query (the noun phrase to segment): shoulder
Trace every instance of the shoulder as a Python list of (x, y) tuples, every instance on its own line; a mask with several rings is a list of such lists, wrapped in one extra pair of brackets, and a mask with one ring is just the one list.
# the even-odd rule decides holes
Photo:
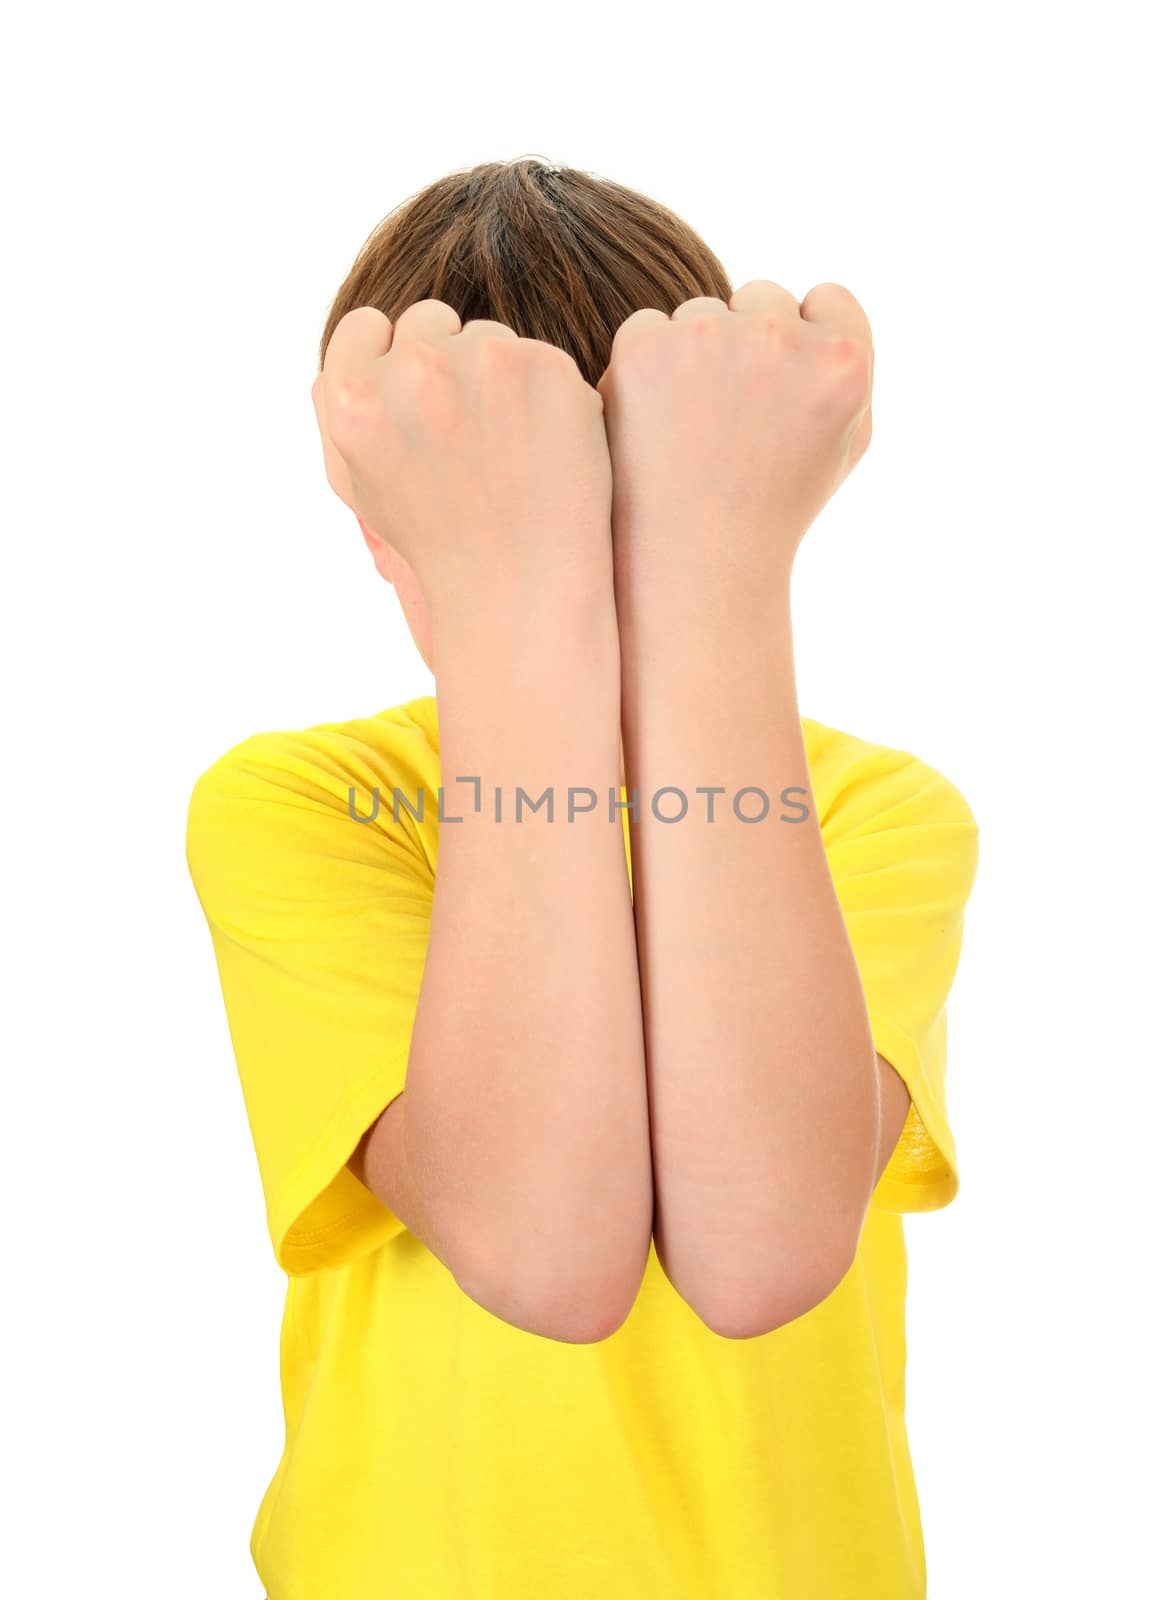
[(808, 763), (819, 822), (827, 841), (839, 833), (867, 826), (881, 828), (920, 823), (953, 824), (976, 835), (978, 825), (969, 802), (952, 778), (914, 753), (802, 717)]
[[(395, 847), (422, 864), (430, 858), (426, 840), (436, 811), (432, 801), (440, 781), (435, 697), (422, 697), (365, 717), (252, 733), (226, 750), (195, 778), (188, 803), (187, 851), (190, 862), (224, 854), (232, 858), (253, 848), (293, 851), (320, 835), (341, 842), (348, 839), (353, 854)], [(420, 819), (416, 797), (421, 790), (428, 801)], [(367, 825), (353, 827), (360, 816)]]
[(335, 792), (345, 799), (348, 783), (397, 784), (398, 780), (438, 770), (437, 720), (434, 697), (422, 697), (365, 717), (310, 725), (302, 728), (254, 732), (226, 750), (194, 780), (193, 796), (252, 793), (262, 788), (277, 788), (302, 794)]

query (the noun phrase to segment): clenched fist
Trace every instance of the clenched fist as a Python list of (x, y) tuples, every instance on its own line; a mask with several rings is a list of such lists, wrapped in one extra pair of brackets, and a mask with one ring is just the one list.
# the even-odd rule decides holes
[(687, 300), (671, 314), (643, 308), (626, 319), (616, 332), (609, 366), (599, 382), (612, 461), (615, 558), (619, 587), (654, 582), (672, 570), (708, 594), (740, 587), (752, 598), (788, 575), (798, 544), (808, 527), (863, 454), (870, 440), (873, 351), (868, 319), (855, 297), (838, 284), (819, 284), (801, 303), (777, 284), (758, 279), (741, 287), (727, 304), (712, 296)]
[(506, 590), (516, 603), (582, 585), (588, 571), (610, 570), (611, 471), (600, 396), (584, 379), (571, 355), (547, 342), (521, 337), (497, 321), (473, 320), (465, 325), (446, 303), (429, 298), (409, 306), (393, 323), (370, 306), (352, 310), (336, 325), (312, 389), (329, 483), (372, 535), (390, 545), (416, 574), (431, 609), (467, 604), (477, 587)]

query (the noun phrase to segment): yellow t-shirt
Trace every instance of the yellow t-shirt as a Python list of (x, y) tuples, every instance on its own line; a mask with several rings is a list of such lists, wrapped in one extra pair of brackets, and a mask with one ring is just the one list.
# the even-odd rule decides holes
[[(188, 865), (210, 929), (264, 1195), (272, 1248), (288, 1279), (280, 1349), (285, 1431), (283, 1456), (259, 1507), (249, 1548), (270, 1600), (919, 1600), (927, 1593), (919, 1514), (904, 1421), (906, 1263), (901, 1213), (944, 1207), (959, 1187), (945, 1097), (945, 1004), (958, 961), (964, 906), (976, 872), (978, 826), (958, 789), (915, 757), (803, 719), (816, 813), (865, 990), (875, 1046), (903, 1076), (913, 1100), (904, 1133), (872, 1199), (854, 1265), (829, 1297), (803, 1316), (762, 1337), (730, 1341), (710, 1331), (667, 1281), (652, 1246), (639, 1295), (624, 1326), (600, 1343), (568, 1345), (513, 1328), (466, 1297), (442, 1263), (345, 1167), (363, 1132), (401, 1090), (425, 955), (437, 855), (435, 796), (440, 781), (436, 700), (428, 696), (366, 718), (248, 737), (202, 773), (190, 797)], [(416, 804), (422, 786), (426, 820), (391, 806), (396, 788)]]

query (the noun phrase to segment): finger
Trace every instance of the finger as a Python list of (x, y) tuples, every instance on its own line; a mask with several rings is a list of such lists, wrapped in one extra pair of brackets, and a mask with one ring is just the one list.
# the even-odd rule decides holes
[(720, 298), (712, 296), (696, 296), (685, 301), (674, 309), (670, 317), (670, 321), (681, 321), (700, 316), (708, 316), (725, 315), (729, 309), (725, 301)]
[(872, 353), (872, 333), (867, 316), (857, 298), (844, 286), (834, 283), (823, 283), (812, 288), (802, 301), (801, 314), (804, 320), (820, 325), (829, 332), (859, 339), (865, 348)]
[(330, 438), (324, 379), (321, 373), (312, 384), (311, 395), (319, 429), (325, 471), (329, 484), (337, 497), (354, 510), (353, 491), (346, 465)]
[(396, 320), (392, 348), (412, 339), (438, 340), (460, 333), (462, 323), (458, 313), (445, 302), (431, 297), (416, 302), (404, 310)]
[(495, 336), (516, 339), (520, 336), (512, 329), (505, 324), (493, 319), (482, 319), (476, 318), (465, 323), (457, 337), (462, 338), (468, 336)]
[(353, 509), (353, 488), (347, 464), (333, 438), (333, 422), (337, 432), (357, 406), (362, 384), (380, 358), (387, 354), (392, 342), (393, 327), (387, 315), (373, 306), (360, 306), (341, 317), (328, 342), (321, 371), (314, 381), (311, 393), (320, 432), (325, 468), (329, 483), (337, 496)]
[[(631, 313), (618, 325), (612, 339), (611, 358), (618, 347), (620, 339), (639, 329), (660, 323), (665, 324), (670, 322), (670, 316), (661, 309), (650, 307), (642, 307)], [(610, 359), (595, 386), (601, 397), (612, 377)]]
[(739, 288), (731, 297), (729, 304), (731, 310), (737, 312), (786, 316), (799, 319), (801, 314), (799, 304), (795, 296), (778, 283), (768, 280), (751, 280)]
[(670, 320), (669, 315), (660, 309), (649, 307), (645, 307), (636, 310), (626, 317), (617, 327), (614, 336), (615, 341), (626, 331), (630, 331), (651, 324), (660, 322), (665, 323)]
[(393, 331), (391, 321), (383, 312), (372, 306), (361, 306), (345, 314), (338, 323), (329, 340), (322, 367), (323, 375), (330, 377), (349, 376), (363, 373), (376, 360), (386, 354), (391, 345)]

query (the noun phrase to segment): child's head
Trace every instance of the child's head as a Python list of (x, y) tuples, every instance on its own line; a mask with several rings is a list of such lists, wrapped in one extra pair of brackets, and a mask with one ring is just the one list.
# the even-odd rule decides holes
[[(367, 304), (383, 311), (393, 323), (410, 305), (429, 297), (445, 301), (465, 323), (478, 318), (499, 320), (519, 335), (549, 342), (569, 352), (592, 387), (608, 366), (615, 329), (636, 310), (649, 306), (670, 313), (685, 300), (702, 294), (729, 300), (734, 290), (718, 258), (681, 219), (651, 198), (587, 172), (534, 157), (484, 163), (438, 179), (388, 213), (366, 240), (330, 307), (319, 348), (320, 369), (334, 328), (348, 311)], [(393, 583), (418, 649), (430, 665), (428, 612), (416, 578), (397, 553), (360, 525), (380, 573)]]

